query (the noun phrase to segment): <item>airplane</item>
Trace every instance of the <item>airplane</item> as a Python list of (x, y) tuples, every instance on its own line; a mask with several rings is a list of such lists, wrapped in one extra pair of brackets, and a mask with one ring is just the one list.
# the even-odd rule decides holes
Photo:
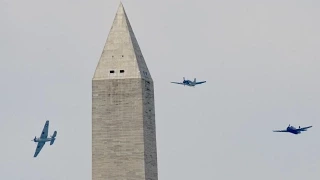
[(300, 125), (299, 128), (295, 128), (294, 126), (290, 126), (290, 123), (286, 130), (275, 130), (272, 132), (288, 132), (293, 134), (297, 134), (296, 135), (301, 133), (303, 131), (307, 131), (307, 129), (313, 127), (311, 126), (300, 128)]
[(50, 145), (52, 145), (54, 142), (56, 138), (57, 132), (58, 131), (54, 131), (53, 136), (52, 134), (51, 138), (47, 138), (48, 135), (49, 121), (48, 119), (45, 124), (41, 134), (39, 138), (36, 137), (32, 140), (30, 141), (38, 142), (37, 147), (35, 151), (34, 157), (38, 157), (37, 156), (40, 152), (43, 147), (47, 141), (50, 141)]
[(192, 87), (193, 87), (199, 84), (206, 83), (206, 81), (197, 82), (195, 77), (194, 80), (194, 81), (189, 80), (185, 80), (185, 77), (183, 77), (183, 82), (170, 82), (173, 83), (182, 85), (186, 86), (185, 85)]

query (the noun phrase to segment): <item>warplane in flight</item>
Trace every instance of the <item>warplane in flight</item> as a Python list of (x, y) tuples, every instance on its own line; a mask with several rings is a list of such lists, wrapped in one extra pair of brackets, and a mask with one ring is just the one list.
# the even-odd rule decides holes
[(185, 80), (184, 76), (183, 78), (183, 82), (170, 82), (173, 83), (182, 85), (186, 86), (185, 85), (192, 87), (193, 87), (199, 84), (206, 83), (206, 81), (197, 82), (195, 77), (194, 80), (194, 81), (189, 80)]
[(50, 141), (50, 145), (52, 145), (54, 142), (56, 138), (57, 132), (58, 131), (54, 131), (53, 136), (52, 134), (51, 138), (47, 138), (48, 135), (49, 121), (48, 119), (45, 124), (41, 134), (40, 137), (41, 138), (36, 138), (36, 137), (31, 141), (38, 142), (37, 147), (35, 151), (34, 157), (38, 157), (37, 156), (40, 152), (43, 147), (47, 141)]
[(293, 134), (297, 134), (296, 135), (301, 133), (303, 131), (307, 131), (307, 129), (313, 127), (311, 126), (300, 128), (300, 125), (299, 128), (295, 128), (294, 126), (290, 126), (290, 123), (286, 130), (275, 130), (272, 132), (288, 132)]

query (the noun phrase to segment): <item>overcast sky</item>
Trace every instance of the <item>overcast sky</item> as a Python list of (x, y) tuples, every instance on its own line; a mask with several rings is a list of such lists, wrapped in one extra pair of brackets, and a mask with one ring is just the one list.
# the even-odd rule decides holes
[[(132, 26), (155, 84), (155, 97), (159, 180), (212, 180), (216, 179), (229, 180), (239, 179), (280, 180), (318, 180), (320, 176), (320, 124), (319, 120), (320, 112), (320, 50), (320, 2), (309, 0), (268, 0), (263, 1), (245, 0), (200, 0), (196, 1), (180, 0), (165, 0), (159, 1), (137, 0), (133, 1), (123, 0), (123, 4)], [(0, 179), (19, 180), (91, 180), (91, 81), (119, 4), (119, 0), (27, 0), (0, 0), (0, 143)], [(50, 120), (49, 135), (58, 130), (57, 140), (53, 146), (46, 144), (37, 158), (33, 158), (36, 145), (31, 139), (40, 134), (46, 119)], [(314, 125), (309, 131), (296, 135), (285, 133), (273, 133), (272, 129), (285, 129), (290, 124), (296, 126)], [(171, 84), (170, 81), (181, 81), (184, 77), (208, 82), (193, 88)]]

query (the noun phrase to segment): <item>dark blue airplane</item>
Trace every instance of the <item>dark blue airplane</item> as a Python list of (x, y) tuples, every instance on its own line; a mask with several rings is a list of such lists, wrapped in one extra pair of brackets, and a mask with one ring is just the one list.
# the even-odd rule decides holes
[(48, 119), (45, 123), (44, 127), (41, 134), (39, 138), (37, 138), (35, 137), (32, 141), (39, 143), (37, 145), (37, 146), (34, 156), (35, 157), (37, 157), (43, 147), (47, 141), (50, 141), (50, 145), (54, 145), (53, 144), (56, 138), (57, 132), (58, 131), (54, 131), (54, 132), (50, 139), (49, 137), (48, 139), (47, 135), (48, 137), (49, 120)]
[(275, 130), (272, 132), (288, 132), (293, 134), (297, 134), (296, 135), (301, 133), (303, 131), (307, 131), (307, 129), (313, 127), (311, 126), (300, 128), (300, 125), (299, 128), (295, 128), (294, 126), (290, 126), (290, 123), (286, 130)]
[(183, 78), (183, 82), (170, 82), (173, 83), (182, 85), (186, 86), (185, 85), (192, 87), (193, 87), (199, 84), (205, 83), (206, 81), (197, 82), (195, 77), (194, 80), (194, 81), (189, 80), (185, 80), (184, 76)]

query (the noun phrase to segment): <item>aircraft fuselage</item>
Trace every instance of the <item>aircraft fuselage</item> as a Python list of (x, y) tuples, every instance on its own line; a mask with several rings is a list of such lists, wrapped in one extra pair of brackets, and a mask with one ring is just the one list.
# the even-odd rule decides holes
[(54, 138), (47, 138), (43, 139), (38, 138), (34, 139), (34, 142), (45, 142), (50, 141)]
[(195, 86), (197, 84), (192, 82), (193, 81), (188, 80), (184, 80), (183, 83), (184, 85), (191, 86)]
[(300, 134), (301, 132), (301, 131), (292, 126), (288, 127), (287, 126), (287, 131), (294, 134)]

